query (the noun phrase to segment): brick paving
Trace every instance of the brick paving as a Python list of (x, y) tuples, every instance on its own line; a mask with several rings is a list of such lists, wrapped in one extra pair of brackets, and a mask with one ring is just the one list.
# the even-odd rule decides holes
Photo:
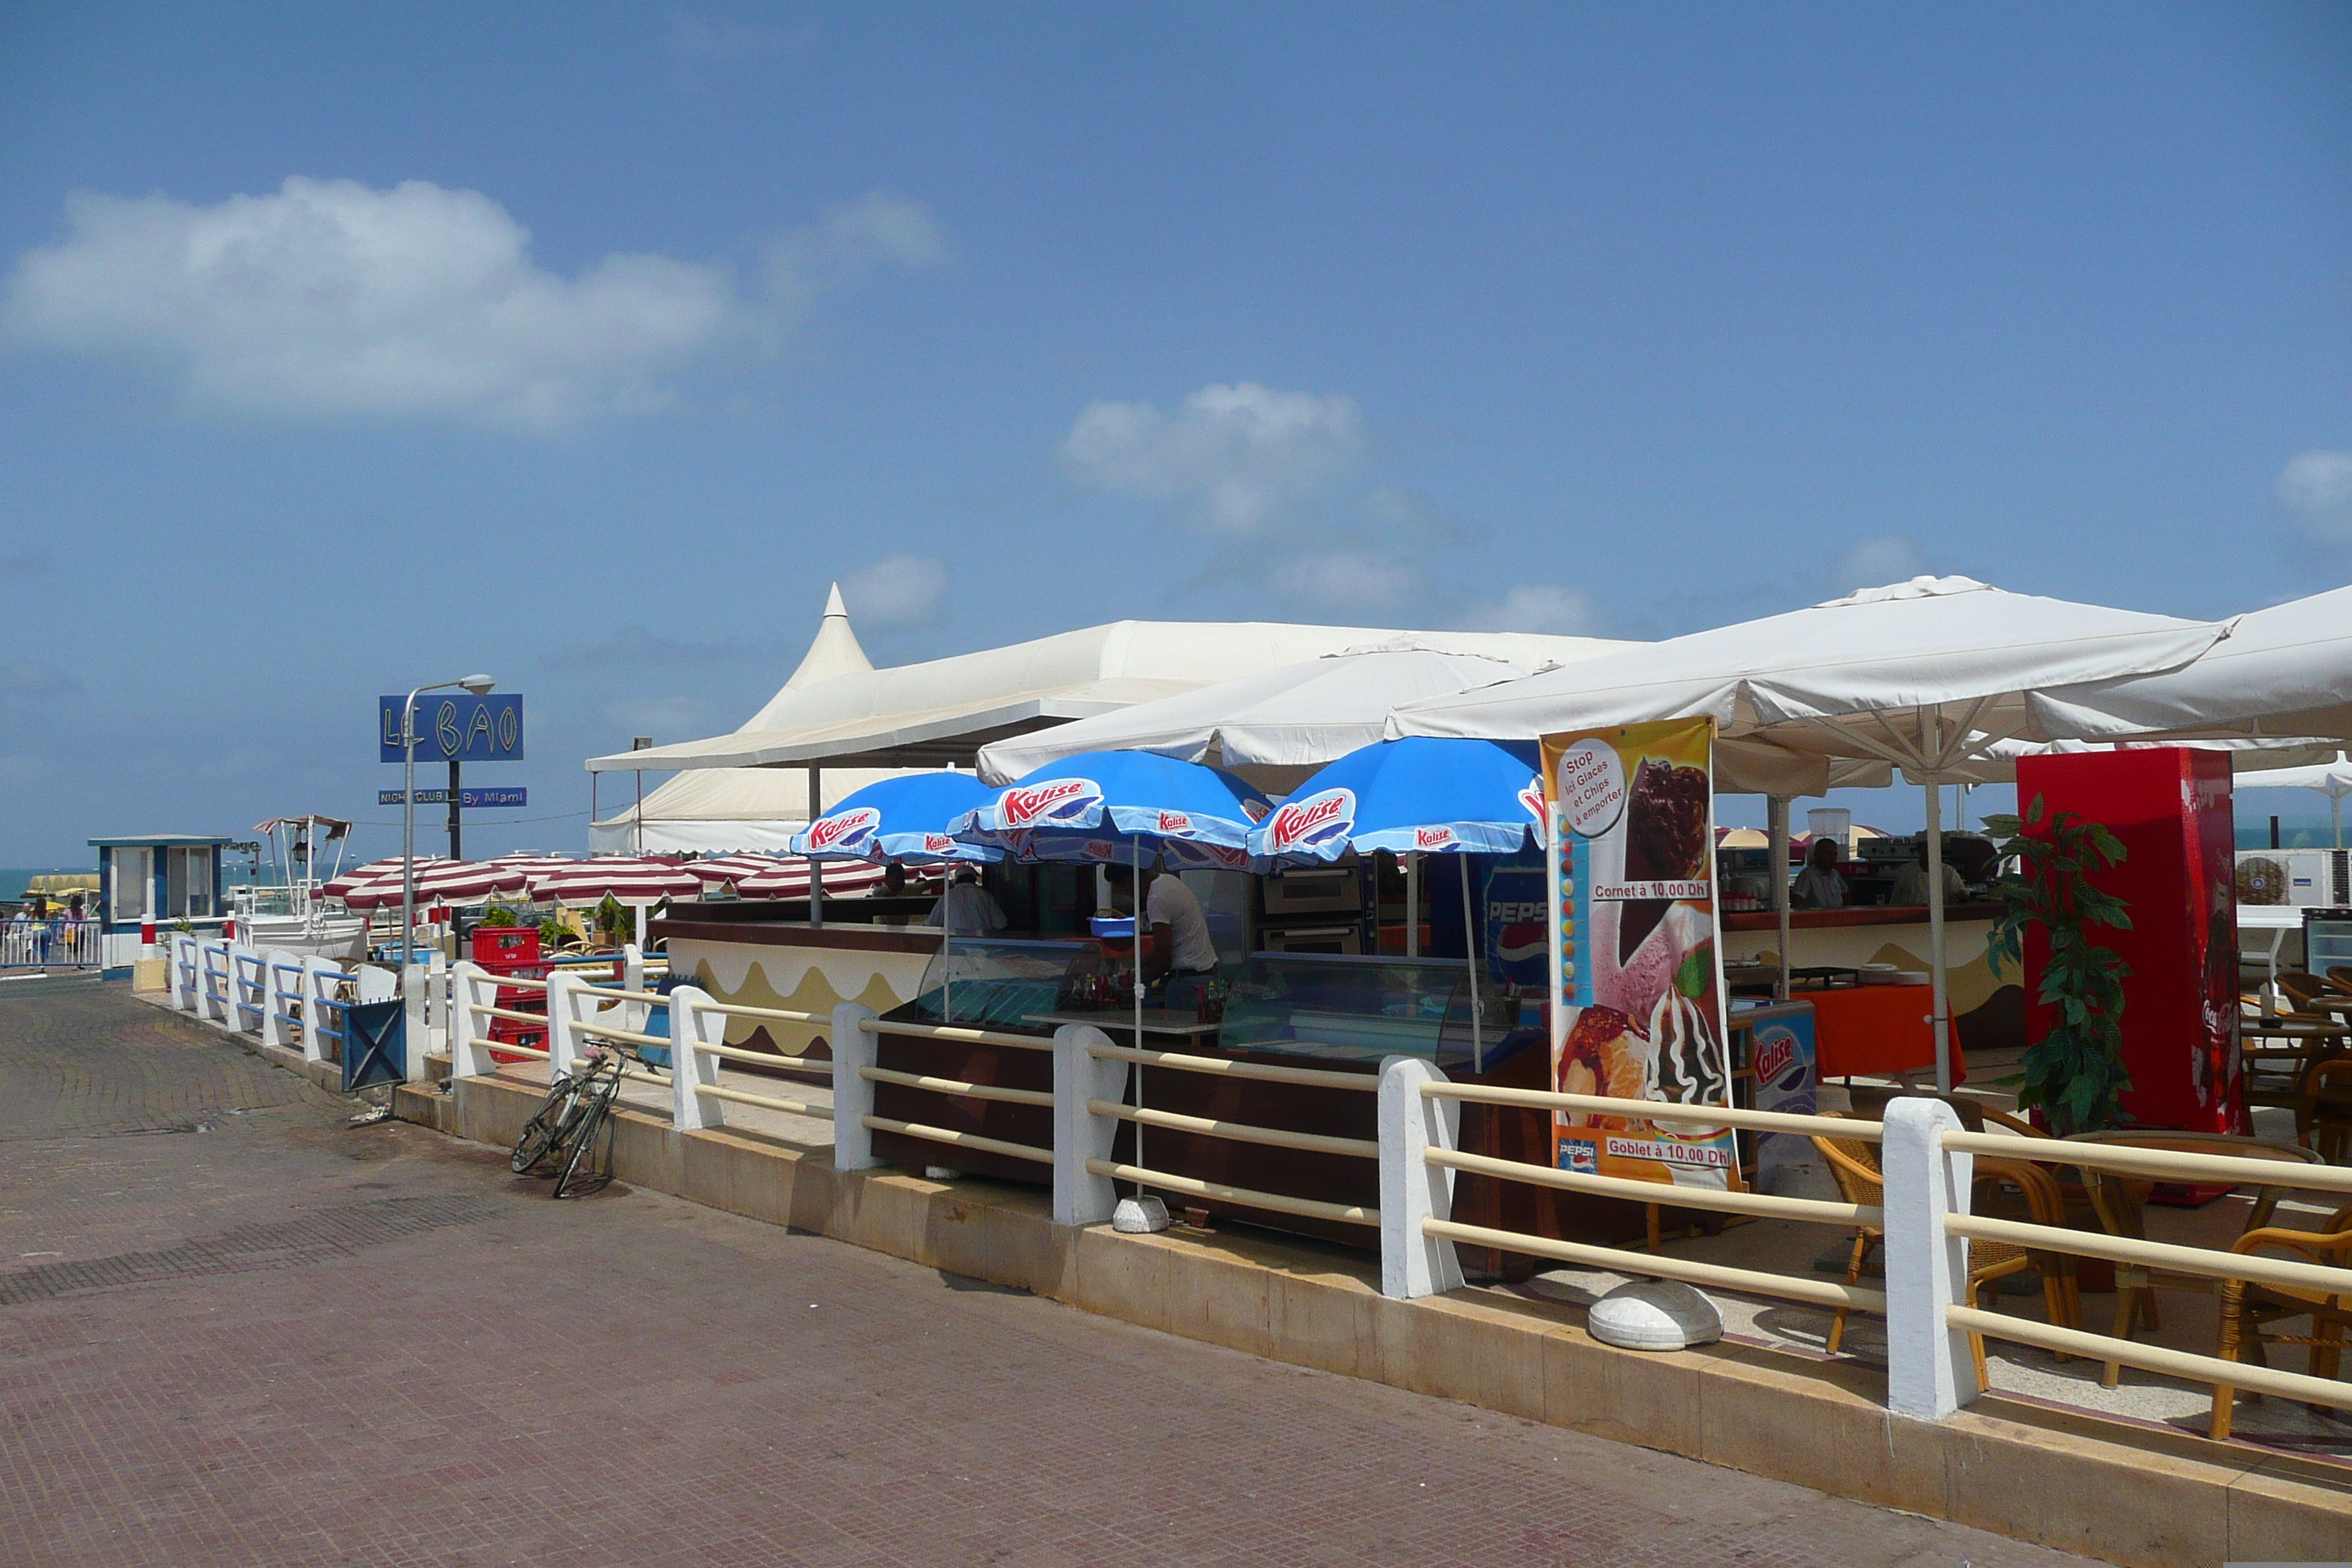
[(557, 1205), (506, 1172), (502, 1155), (408, 1127), (345, 1130), (352, 1107), (208, 1032), (89, 984), (0, 995), (0, 1564), (715, 1564), (860, 1565), (1562, 1564), (2051, 1564), (2082, 1560), (1671, 1457), (1174, 1339), (881, 1256), (638, 1191)]

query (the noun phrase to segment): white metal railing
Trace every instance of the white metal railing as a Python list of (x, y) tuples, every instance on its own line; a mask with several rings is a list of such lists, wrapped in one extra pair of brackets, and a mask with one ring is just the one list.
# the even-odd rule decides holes
[[(602, 1039), (671, 1049), (669, 1072), (632, 1071), (671, 1090), (673, 1124), (686, 1131), (723, 1126), (730, 1105), (833, 1120), (837, 1169), (874, 1167), (873, 1134), (885, 1131), (1051, 1167), (1055, 1223), (1089, 1226), (1109, 1218), (1119, 1183), (1378, 1229), (1384, 1294), (1414, 1298), (1458, 1287), (1457, 1245), (1471, 1245), (1811, 1305), (1882, 1314), (1888, 1329), (1888, 1406), (1906, 1415), (1937, 1419), (1977, 1397), (1969, 1336), (1981, 1335), (2280, 1397), (2352, 1407), (2352, 1385), (1977, 1310), (1967, 1293), (1969, 1242), (1997, 1243), (2200, 1276), (2352, 1297), (2352, 1269), (1974, 1215), (1969, 1206), (1977, 1155), (2210, 1185), (2261, 1184), (2352, 1195), (2352, 1170), (2210, 1153), (1967, 1133), (1948, 1104), (1920, 1096), (1891, 1100), (1881, 1121), (1672, 1105), (1453, 1083), (1427, 1061), (1392, 1057), (1377, 1076), (1129, 1048), (1090, 1025), (1065, 1025), (1050, 1038), (977, 1027), (886, 1021), (855, 1002), (824, 1014), (721, 1002), (688, 984), (667, 994), (596, 984), (558, 971), (545, 981), (550, 1070), (578, 1070), (584, 1043)], [(1459, 1107), (1465, 1102), (1549, 1113), (1571, 1111), (1878, 1143), (1883, 1201), (1871, 1205), (1638, 1182), (1466, 1152), (1458, 1145)], [(1461, 1223), (1452, 1216), (1454, 1183), (1461, 1173), (1622, 1201), (1881, 1231), (1887, 1260), (1884, 1290)], [(1168, 1131), (1377, 1162), (1377, 1206), (1234, 1187), (1114, 1156), (1119, 1127)], [(1376, 1096), (1376, 1138), (1348, 1138), (1183, 1114), (1131, 1102), (1129, 1075), (1145, 1068)], [(719, 1082), (721, 1066), (777, 1067), (778, 1057), (724, 1043), (731, 1017), (827, 1029), (833, 1045), (831, 1107)], [(1053, 1054), (1052, 1089), (1016, 1088), (880, 1064), (877, 1043), (887, 1036)], [(880, 1085), (1052, 1111), (1051, 1143), (1025, 1143), (875, 1112)], [(518, 984), (461, 963), (456, 972), (451, 1040), (458, 1077), (495, 1070), (489, 1051), (539, 1057), (531, 1048), (487, 1039), (488, 1019), (540, 1017), (497, 1005), (496, 989)], [(173, 945), (174, 987), (187, 987), (204, 955), (184, 937)], [(645, 1026), (663, 1008), (671, 1022), (666, 1039)]]
[[(1971, 1215), (1961, 1203), (1941, 1217), (1941, 1231), (1950, 1245), (1980, 1240), (2226, 1282), (2265, 1284), (2338, 1300), (2352, 1297), (2352, 1268)], [(2248, 1185), (2352, 1195), (2352, 1168), (2176, 1149), (2143, 1148), (2075, 1141), (2001, 1137), (1947, 1129), (1937, 1140), (1939, 1157), (1962, 1172), (1976, 1154), (2200, 1186)], [(1982, 1310), (1963, 1295), (1943, 1304), (1944, 1320), (1956, 1331), (2099, 1360), (2113, 1373), (2120, 1365), (2215, 1385), (2219, 1431), (2227, 1427), (2226, 1403), (2236, 1389), (2313, 1404), (2352, 1409), (2352, 1384), (2272, 1369), (2217, 1354), (2208, 1355)]]

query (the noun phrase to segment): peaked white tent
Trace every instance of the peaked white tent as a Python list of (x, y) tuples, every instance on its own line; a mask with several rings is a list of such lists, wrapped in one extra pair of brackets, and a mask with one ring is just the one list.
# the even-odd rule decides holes
[(2352, 792), (2352, 764), (2340, 751), (2332, 763), (2296, 767), (2270, 769), (2238, 773), (2234, 781), (2239, 788), (2302, 788), (2318, 791), (2329, 797), (2334, 846), (2343, 847), (2342, 800)]
[[(807, 769), (706, 769), (678, 775), (659, 785), (642, 802), (591, 824), (591, 853), (713, 854), (748, 851), (785, 854), (790, 837), (806, 825), (810, 795)], [(874, 668), (854, 632), (838, 584), (833, 584), (813, 643), (769, 707), (788, 693)], [(821, 778), (820, 794), (825, 810), (864, 785), (892, 774), (890, 770), (840, 770)]]
[[(1950, 1023), (1946, 995), (1939, 784), (1967, 779), (1966, 764), (2000, 741), (2070, 739), (2063, 724), (2054, 730), (2034, 699), (2050, 689), (2160, 674), (2191, 665), (2229, 634), (2228, 626), (2003, 592), (1967, 577), (1921, 577), (1804, 609), (1592, 658), (1516, 682), (1401, 707), (1391, 717), (1389, 732), (1524, 739), (1562, 731), (1683, 718), (1713, 717), (1727, 745), (1783, 759), (1812, 775), (1808, 788), (1769, 790), (1774, 796), (1821, 792), (1832, 758), (1879, 760), (1926, 789), (1933, 1012), (1938, 1088), (1950, 1088)], [(1785, 843), (1785, 811), (1775, 805), (1776, 849)], [(1776, 902), (1782, 912), (1786, 958), (1786, 890), (1776, 879)]]

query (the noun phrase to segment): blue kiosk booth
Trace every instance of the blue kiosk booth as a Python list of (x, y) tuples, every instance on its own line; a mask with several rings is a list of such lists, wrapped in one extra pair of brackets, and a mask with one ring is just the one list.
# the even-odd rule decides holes
[(223, 863), (232, 835), (155, 834), (100, 837), (88, 840), (99, 852), (103, 976), (127, 979), (138, 955), (142, 923), (152, 916), (163, 936), (183, 921), (200, 932), (216, 931), (223, 921)]

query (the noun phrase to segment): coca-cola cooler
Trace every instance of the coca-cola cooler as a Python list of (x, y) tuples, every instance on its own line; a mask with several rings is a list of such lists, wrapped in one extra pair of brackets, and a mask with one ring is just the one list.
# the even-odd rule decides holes
[[(2126, 1114), (2142, 1126), (2223, 1132), (2247, 1131), (2238, 1034), (2239, 996), (2231, 770), (2226, 753), (2189, 746), (2024, 757), (2018, 763), (2017, 784), (2021, 811), (2039, 795), (2048, 816), (2063, 810), (2108, 827), (2126, 847), (2126, 860), (2092, 877), (2094, 885), (2125, 900), (2133, 925), (2127, 931), (2092, 927), (2091, 940), (2113, 950), (2130, 966), (2122, 1026), (2125, 1060), (2133, 1085), (2121, 1100)], [(2027, 1038), (2037, 1039), (2051, 1026), (2052, 1008), (2036, 1001), (2048, 947), (2039, 924), (2028, 928), (2024, 947)]]

